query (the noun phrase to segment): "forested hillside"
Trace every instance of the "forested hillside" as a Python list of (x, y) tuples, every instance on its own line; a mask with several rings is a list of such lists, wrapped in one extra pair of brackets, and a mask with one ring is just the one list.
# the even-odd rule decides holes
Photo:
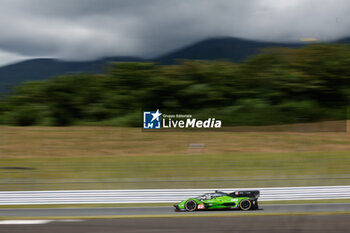
[(222, 120), (223, 126), (244, 125), (263, 125), (344, 119), (346, 107), (350, 99), (350, 51), (348, 45), (333, 45), (319, 44), (298, 49), (276, 48), (267, 50), (240, 63), (235, 63), (220, 61), (185, 61), (178, 64), (163, 66), (148, 62), (113, 63), (104, 74), (82, 74), (63, 76), (47, 80), (23, 83), (5, 98), (1, 98), (0, 111), (1, 124), (16, 125), (66, 125), (79, 124), (133, 126), (141, 126), (142, 111), (160, 109), (162, 113), (182, 113), (191, 114), (195, 117), (205, 119), (212, 117)]

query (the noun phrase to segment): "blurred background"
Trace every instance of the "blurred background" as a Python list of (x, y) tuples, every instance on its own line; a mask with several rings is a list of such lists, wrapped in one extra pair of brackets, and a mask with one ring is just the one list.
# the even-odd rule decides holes
[[(349, 4), (346, 0), (302, 1), (255, 0), (251, 1), (206, 0), (168, 1), (153, 0), (147, 1), (54, 1), (24, 0), (4, 1), (0, 11), (0, 191), (143, 189), (210, 189), (350, 185), (350, 136), (348, 132), (350, 92)], [(142, 131), (142, 112), (158, 110), (164, 114), (189, 114), (198, 119), (214, 118), (222, 121), (222, 129)], [(339, 202), (350, 202), (346, 199)]]
[[(267, 49), (240, 62), (224, 61), (175, 61), (171, 64), (159, 64), (153, 61), (141, 62), (107, 62), (101, 74), (68, 74), (39, 81), (29, 81), (13, 86), (11, 90), (4, 91), (0, 102), (1, 142), (0, 190), (84, 189), (179, 188), (259, 187), (282, 186), (327, 185), (340, 185), (349, 183), (349, 136), (347, 132), (347, 108), (350, 97), (350, 52), (348, 44), (316, 43), (295, 48), (275, 48)], [(219, 130), (176, 130), (153, 132), (142, 131), (142, 110), (160, 109), (163, 114), (189, 114), (198, 119), (216, 118), (222, 121), (223, 128)], [(22, 62), (11, 66), (22, 66)]]
[[(350, 198), (350, 136), (348, 132), (350, 93), (350, 3), (346, 0), (253, 0), (249, 1), (229, 0), (65, 0), (56, 1), (36, 0), (0, 0), (0, 232), (153, 232), (298, 232), (302, 231), (327, 232), (345, 232), (349, 228)], [(260, 209), (243, 213), (239, 211), (216, 211), (208, 213), (173, 213), (173, 202), (211, 190), (231, 190), (239, 189), (261, 189)], [(214, 118), (222, 122), (221, 129), (171, 129), (145, 130), (142, 123), (143, 111), (158, 111), (165, 115), (184, 114), (200, 120)]]

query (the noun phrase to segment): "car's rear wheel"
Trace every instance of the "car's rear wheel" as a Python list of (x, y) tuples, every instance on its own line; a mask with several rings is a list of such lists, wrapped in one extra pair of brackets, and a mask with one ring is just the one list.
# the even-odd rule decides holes
[(185, 207), (187, 211), (193, 211), (197, 209), (197, 204), (196, 202), (192, 200), (189, 200), (185, 203)]
[(252, 205), (251, 201), (246, 199), (245, 199), (241, 201), (240, 204), (240, 209), (245, 211), (250, 209)]

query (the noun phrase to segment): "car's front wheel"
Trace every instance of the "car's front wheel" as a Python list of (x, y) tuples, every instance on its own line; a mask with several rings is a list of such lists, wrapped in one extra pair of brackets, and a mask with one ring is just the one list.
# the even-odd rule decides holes
[(185, 207), (187, 211), (193, 211), (197, 209), (197, 204), (196, 202), (192, 200), (189, 200), (185, 203)]
[(251, 201), (246, 199), (245, 199), (241, 201), (240, 204), (240, 209), (245, 211), (250, 209), (252, 205)]

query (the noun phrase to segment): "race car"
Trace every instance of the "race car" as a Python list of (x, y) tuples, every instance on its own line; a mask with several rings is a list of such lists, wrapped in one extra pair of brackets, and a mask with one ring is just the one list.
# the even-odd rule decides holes
[(260, 191), (256, 190), (252, 190), (250, 191), (236, 191), (231, 193), (227, 193), (218, 191), (211, 193), (207, 193), (203, 195), (194, 198), (190, 198), (182, 201), (174, 205), (176, 211), (193, 211), (200, 210), (223, 209), (239, 209), (244, 211), (258, 209), (258, 199), (260, 195)]

